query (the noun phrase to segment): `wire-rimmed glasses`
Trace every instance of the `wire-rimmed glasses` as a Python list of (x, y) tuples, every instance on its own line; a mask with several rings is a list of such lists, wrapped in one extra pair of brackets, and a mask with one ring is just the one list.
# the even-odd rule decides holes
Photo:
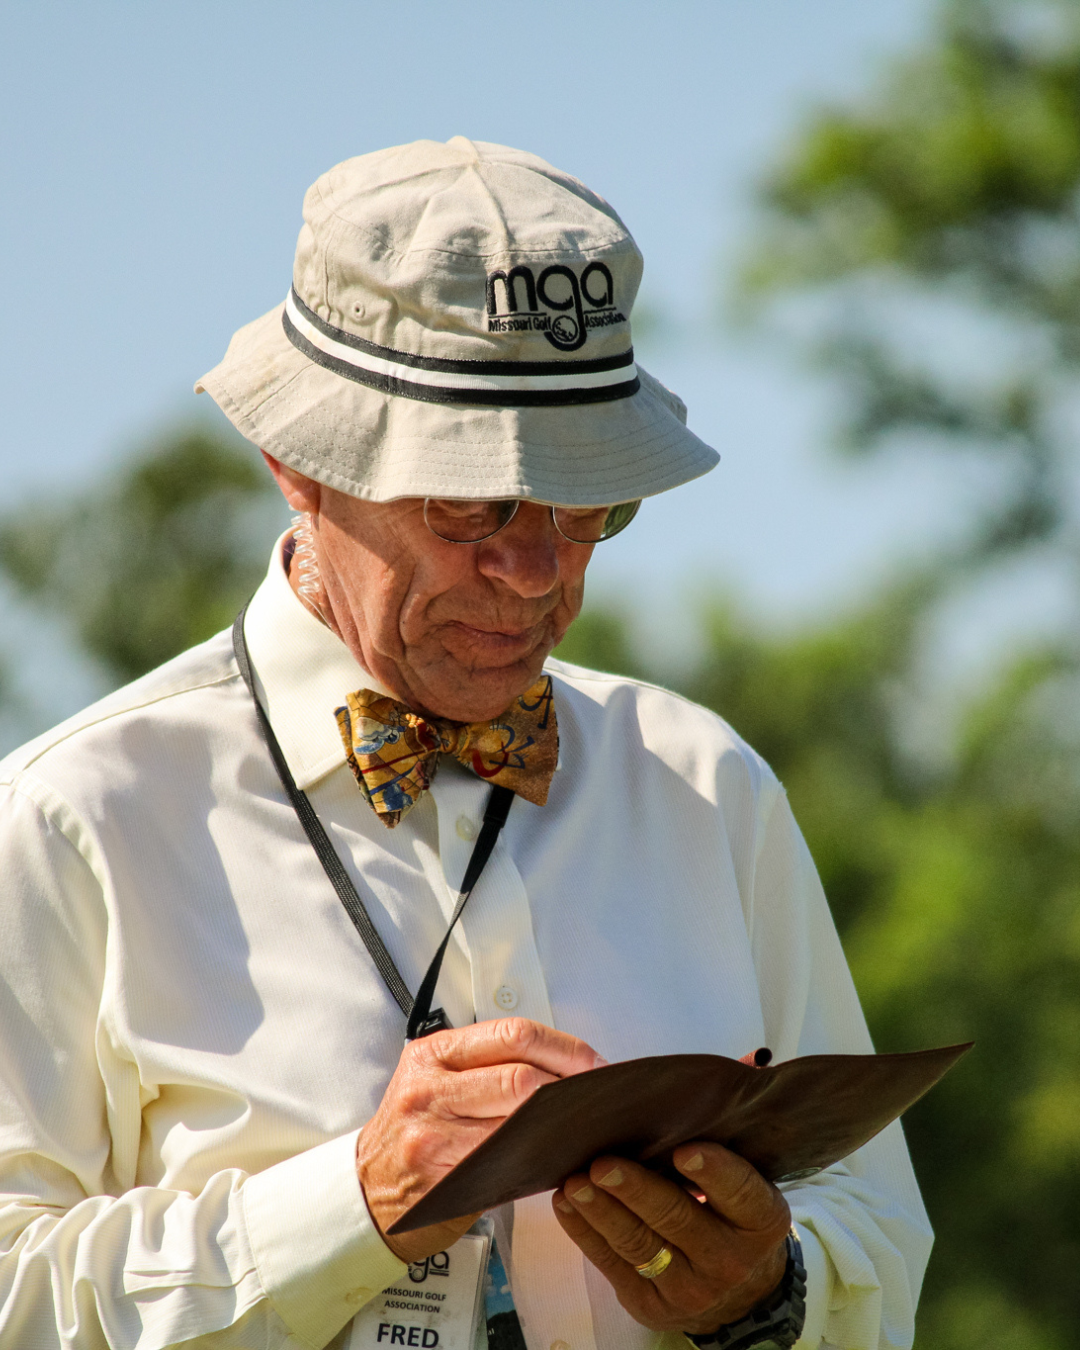
[[(441, 539), (457, 543), (475, 543), (489, 538), (510, 523), (519, 508), (520, 499), (474, 500), (428, 497), (424, 505), (424, 519), (429, 529)], [(565, 539), (578, 543), (596, 544), (612, 537), (622, 531), (635, 516), (641, 504), (639, 500), (593, 507), (550, 506), (554, 526)]]

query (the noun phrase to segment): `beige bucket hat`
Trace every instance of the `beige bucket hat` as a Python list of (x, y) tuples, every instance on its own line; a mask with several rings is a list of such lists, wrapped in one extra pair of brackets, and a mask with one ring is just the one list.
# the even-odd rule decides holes
[(199, 381), (241, 433), (281, 461), (311, 478), (361, 498), (383, 501), (404, 497), (529, 498), (566, 506), (610, 504), (653, 495), (712, 469), (719, 456), (686, 428), (683, 402), (634, 363), (629, 318), (643, 268), (640, 252), (621, 220), (603, 199), (534, 155), (457, 136), (446, 143), (422, 141), (350, 159), (326, 172), (307, 192), (290, 293), (283, 304), (236, 332), (221, 363)]

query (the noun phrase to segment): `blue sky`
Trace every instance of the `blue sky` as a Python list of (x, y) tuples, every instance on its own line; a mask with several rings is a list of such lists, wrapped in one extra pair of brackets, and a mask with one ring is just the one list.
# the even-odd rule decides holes
[(829, 458), (830, 393), (768, 344), (722, 331), (722, 286), (752, 228), (752, 184), (813, 106), (868, 90), (890, 55), (917, 44), (929, 28), (930, 0), (541, 0), (497, 3), (229, 0), (166, 4), (38, 1), (6, 7), (1, 72), (0, 218), (13, 320), (5, 325), (0, 456), (8, 507), (46, 488), (78, 488), (168, 423), (214, 412), (190, 387), (220, 357), (233, 330), (281, 300), (288, 286), (303, 189), (342, 157), (417, 138), (458, 134), (523, 146), (580, 177), (613, 202), (636, 236), (647, 261), (642, 297), (664, 320), (641, 350), (647, 365), (687, 400), (692, 427), (722, 452), (722, 465), (697, 485), (650, 502), (633, 529), (596, 554), (596, 592), (637, 587), (658, 641), (676, 626), (681, 598), (719, 583), (737, 592), (764, 618), (781, 619), (832, 609), (946, 530), (963, 501), (964, 481), (909, 454), (880, 465), (854, 466)]

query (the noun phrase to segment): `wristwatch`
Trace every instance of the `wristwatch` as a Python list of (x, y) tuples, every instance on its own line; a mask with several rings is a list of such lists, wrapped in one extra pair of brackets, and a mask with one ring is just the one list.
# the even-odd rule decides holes
[(806, 1314), (806, 1272), (799, 1240), (793, 1228), (786, 1240), (787, 1264), (780, 1284), (768, 1300), (758, 1305), (739, 1321), (727, 1324), (707, 1335), (684, 1334), (692, 1344), (705, 1350), (746, 1350), (750, 1347), (769, 1345), (791, 1350), (801, 1336)]

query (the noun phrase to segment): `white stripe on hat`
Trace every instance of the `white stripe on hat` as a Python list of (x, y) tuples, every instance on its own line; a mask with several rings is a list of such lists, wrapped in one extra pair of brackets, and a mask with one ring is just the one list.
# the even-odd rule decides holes
[[(350, 367), (362, 381), (366, 375), (372, 383), (387, 381), (397, 385), (423, 386), (433, 392), (442, 390), (448, 401), (471, 391), (491, 395), (520, 393), (588, 396), (588, 391), (596, 391), (600, 398), (611, 395), (618, 387), (625, 396), (636, 391), (638, 375), (631, 348), (609, 369), (580, 369), (598, 364), (593, 361), (514, 362), (510, 361), (454, 361), (435, 358), (419, 358), (362, 340), (319, 319), (291, 290), (285, 302), (286, 333), (290, 326), (311, 347), (340, 366)], [(512, 373), (516, 364), (530, 373)], [(491, 367), (500, 367), (511, 373), (492, 372)], [(537, 366), (549, 366), (551, 370), (537, 371)]]

